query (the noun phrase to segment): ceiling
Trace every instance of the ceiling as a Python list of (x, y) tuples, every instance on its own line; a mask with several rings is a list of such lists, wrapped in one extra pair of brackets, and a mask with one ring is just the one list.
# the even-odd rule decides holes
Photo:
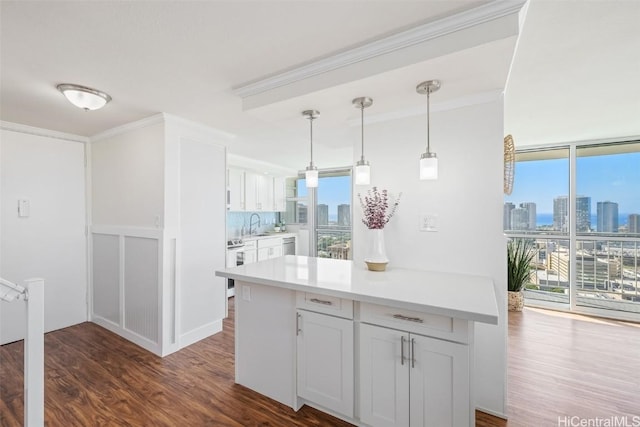
[[(1, 1), (0, 120), (87, 136), (164, 111), (236, 136), (228, 141), (229, 152), (292, 168), (303, 167), (308, 161), (308, 122), (299, 115), (303, 109), (314, 108), (321, 110), (315, 141), (318, 164), (344, 165), (351, 163), (353, 137), (360, 113), (350, 103), (355, 96), (372, 96), (374, 104), (366, 113), (368, 120), (377, 121), (396, 115), (422, 114), (425, 99), (415, 94), (415, 84), (431, 78), (443, 79), (443, 89), (432, 97), (434, 109), (444, 102), (461, 102), (479, 94), (495, 92), (504, 86), (516, 38), (509, 38), (243, 112), (242, 99), (234, 93), (234, 88), (446, 16), (480, 5), (487, 1), (280, 1), (266, 0), (258, 1), (158, 1), (151, 2), (115, 1)], [(640, 2), (622, 0), (581, 2), (532, 0), (511, 69), (506, 97), (505, 131), (513, 133), (518, 145), (640, 134), (640, 95), (638, 79), (640, 72), (640, 37), (636, 23), (640, 17)], [(114, 100), (102, 110), (87, 113), (72, 106), (54, 89), (57, 83), (78, 83), (108, 92)]]

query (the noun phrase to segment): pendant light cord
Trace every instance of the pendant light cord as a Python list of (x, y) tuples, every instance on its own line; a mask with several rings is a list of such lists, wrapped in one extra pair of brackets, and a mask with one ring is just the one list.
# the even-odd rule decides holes
[(311, 116), (309, 117), (310, 123), (310, 166), (313, 167), (313, 120), (314, 120), (313, 116)]
[(430, 153), (430, 96), (431, 90), (429, 87), (427, 90), (427, 153)]
[(361, 160), (364, 161), (364, 102), (362, 102), (361, 105)]

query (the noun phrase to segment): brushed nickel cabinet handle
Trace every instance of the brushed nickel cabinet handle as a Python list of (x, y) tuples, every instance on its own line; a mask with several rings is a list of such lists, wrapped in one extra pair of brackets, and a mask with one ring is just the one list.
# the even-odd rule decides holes
[(392, 317), (399, 320), (409, 321), (419, 323), (424, 323), (424, 320), (420, 318), (416, 317), (413, 317), (405, 316), (401, 314), (394, 314)]
[(333, 303), (331, 301), (323, 300), (315, 298), (313, 298), (309, 300), (312, 301), (310, 302), (326, 305), (333, 305)]
[(405, 358), (404, 353), (404, 343), (405, 339), (404, 336), (405, 335), (401, 336), (401, 365), (404, 365)]
[(301, 331), (300, 326), (300, 322), (301, 314), (299, 313), (297, 313), (296, 322), (296, 335), (299, 335)]

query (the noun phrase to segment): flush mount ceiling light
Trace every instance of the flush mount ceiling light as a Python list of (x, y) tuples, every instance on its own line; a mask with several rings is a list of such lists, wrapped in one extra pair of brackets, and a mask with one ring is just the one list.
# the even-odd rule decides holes
[(313, 110), (306, 110), (301, 113), (309, 120), (310, 124), (310, 164), (306, 168), (305, 176), (306, 184), (306, 188), (314, 188), (318, 186), (318, 171), (316, 167), (313, 162), (313, 120), (319, 116), (319, 111)]
[(370, 107), (374, 101), (371, 98), (367, 97), (354, 98), (352, 102), (355, 107), (361, 109), (361, 159), (356, 162), (355, 173), (355, 185), (370, 185), (370, 167), (369, 162), (365, 160), (364, 155), (364, 109)]
[(73, 84), (58, 84), (57, 88), (72, 104), (87, 111), (92, 110), (97, 110), (105, 106), (112, 99), (110, 95), (101, 91), (87, 87)]
[(441, 85), (439, 80), (428, 80), (417, 85), (416, 90), (418, 94), (427, 94), (427, 143), (426, 152), (421, 155), (420, 162), (420, 180), (434, 180), (438, 178), (438, 162), (436, 154), (430, 151), (430, 94), (438, 90)]

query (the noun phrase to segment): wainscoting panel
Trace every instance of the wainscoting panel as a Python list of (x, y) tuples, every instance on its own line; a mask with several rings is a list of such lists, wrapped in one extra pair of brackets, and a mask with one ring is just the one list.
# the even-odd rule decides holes
[(90, 320), (158, 355), (162, 355), (161, 322), (161, 297), (162, 281), (160, 270), (162, 259), (162, 250), (163, 234), (162, 230), (136, 227), (92, 226), (91, 232), (92, 290), (92, 307)]
[(124, 255), (124, 311), (125, 315), (124, 322), (125, 328), (154, 342), (159, 343), (159, 288), (158, 284), (159, 260), (159, 251), (158, 240), (147, 238), (125, 236)]
[(120, 323), (120, 247), (119, 249), (120, 241), (119, 236), (97, 234), (93, 236), (92, 256), (93, 274), (93, 313), (117, 325)]

